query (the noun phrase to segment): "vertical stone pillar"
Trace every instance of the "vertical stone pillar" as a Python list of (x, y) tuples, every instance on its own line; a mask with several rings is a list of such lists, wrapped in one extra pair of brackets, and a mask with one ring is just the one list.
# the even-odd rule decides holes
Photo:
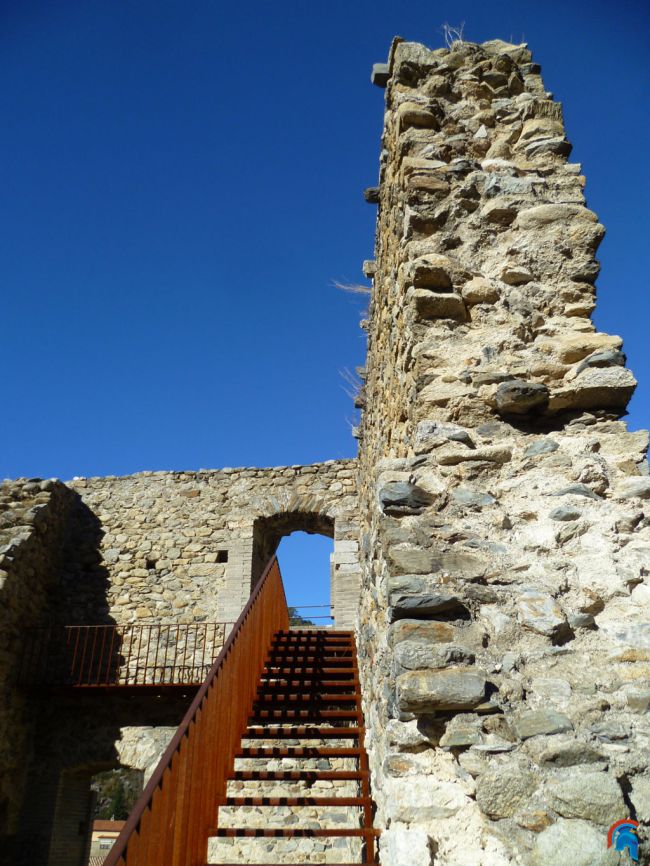
[(330, 558), (330, 595), (335, 629), (353, 629), (358, 621), (360, 586), (360, 574), (358, 528), (356, 523), (339, 518), (335, 521), (334, 550)]
[(377, 84), (387, 84), (364, 416), (361, 425), (360, 479), (363, 584), (360, 646), (372, 767), (384, 866), (473, 865), (587, 866), (618, 862), (605, 845), (611, 823), (630, 816), (639, 820), (643, 839), (650, 816), (650, 774), (648, 770), (650, 643), (650, 537), (647, 432), (630, 433), (620, 419), (636, 384), (622, 354), (620, 337), (598, 333), (591, 321), (598, 265), (593, 257), (605, 230), (584, 203), (582, 168), (569, 162), (560, 105), (552, 101), (527, 48), (494, 41), (480, 45), (461, 43), (436, 51), (396, 40)]
[(226, 565), (225, 574), (224, 590), (219, 596), (217, 606), (217, 618), (219, 622), (234, 623), (239, 617), (251, 593), (251, 582), (253, 571), (253, 527), (252, 522), (249, 527), (243, 530), (239, 536), (231, 539), (228, 543), (228, 561)]
[(92, 797), (90, 789), (90, 773), (83, 771), (67, 771), (61, 774), (57, 796), (48, 862), (48, 866), (84, 866), (87, 861), (89, 832), (90, 834)]

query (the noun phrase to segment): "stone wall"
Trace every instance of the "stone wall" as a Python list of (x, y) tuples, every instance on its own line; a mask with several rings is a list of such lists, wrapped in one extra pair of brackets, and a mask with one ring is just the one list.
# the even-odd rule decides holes
[(73, 495), (60, 482), (20, 479), (0, 485), (0, 836), (4, 840), (0, 850), (0, 862), (13, 863), (14, 845), (24, 788), (27, 761), (32, 747), (32, 702), (29, 695), (17, 687), (23, 647), (22, 637), (25, 624), (40, 625), (46, 623), (51, 604), (55, 601), (61, 563), (60, 551), (63, 545), (64, 528), (72, 506)]
[[(146, 775), (153, 769), (188, 705), (189, 695), (180, 696), (178, 706), (153, 696), (123, 703), (116, 694), (65, 698), (19, 685), (22, 653), (28, 628), (54, 624), (195, 624), (236, 621), (261, 571), (283, 536), (297, 530), (323, 533), (333, 538), (331, 595), (337, 625), (349, 628), (357, 614), (359, 594), (358, 535), (355, 462), (331, 461), (307, 466), (172, 473), (142, 473), (131, 477), (76, 478), (66, 486), (59, 482), (21, 481), (4, 484), (0, 497), (0, 602), (0, 834), (3, 838), (0, 862), (57, 865), (80, 859), (84, 841), (78, 837), (79, 816), (90, 813), (90, 777), (100, 770), (122, 766), (143, 769)], [(310, 603), (309, 575), (305, 575), (303, 602)], [(198, 645), (196, 657), (203, 662), (203, 645)], [(136, 650), (130, 662), (143, 662)], [(194, 664), (191, 649), (184, 662)], [(25, 779), (30, 796), (24, 801)]]
[(7, 861), (8, 866), (81, 866), (89, 829), (93, 799), (90, 780), (98, 772), (123, 767), (141, 770), (146, 783), (184, 715), (193, 696), (192, 692), (177, 694), (122, 694), (120, 690), (109, 692), (89, 689), (89, 693), (61, 695), (44, 693), (37, 703), (33, 729), (33, 748), (28, 770), (27, 787), (29, 794), (21, 814), (18, 851)]
[[(69, 486), (79, 494), (83, 505), (97, 517), (101, 530), (94, 557), (66, 573), (68, 597), (77, 599), (77, 607), (72, 611), (73, 621), (105, 621), (106, 617), (117, 623), (235, 621), (247, 600), (252, 586), (282, 537), (296, 529), (333, 535), (332, 595), (339, 621), (351, 623), (356, 612), (359, 582), (358, 557), (348, 555), (357, 542), (355, 469), (353, 461), (331, 461), (320, 464), (262, 469), (243, 468), (193, 472), (146, 472), (131, 476), (72, 480)], [(351, 584), (355, 588), (354, 603), (340, 604)], [(306, 574), (306, 594), (310, 582)]]
[(593, 866), (620, 861), (606, 846), (607, 828), (628, 815), (642, 822), (641, 837), (647, 840), (650, 817), (650, 776), (648, 772), (650, 641), (650, 536), (647, 432), (629, 433), (620, 418), (635, 386), (617, 337), (596, 332), (591, 319), (598, 266), (593, 256), (605, 230), (585, 204), (580, 165), (570, 164), (560, 105), (552, 100), (525, 45), (459, 43), (437, 51), (395, 40), (388, 65), (374, 68), (374, 82), (387, 87), (379, 187), (365, 194), (379, 204), (375, 261), (364, 266), (373, 277), (360, 455), (361, 543), (363, 584), (360, 647), (374, 792), (382, 835), (382, 866), (507, 866)]

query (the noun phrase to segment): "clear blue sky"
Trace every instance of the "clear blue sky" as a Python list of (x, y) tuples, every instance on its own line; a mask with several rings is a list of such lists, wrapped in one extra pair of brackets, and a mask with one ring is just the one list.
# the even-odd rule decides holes
[(359, 300), (332, 288), (333, 280), (359, 281), (362, 260), (373, 256), (374, 208), (365, 204), (360, 191), (376, 181), (384, 93), (368, 83), (371, 63), (384, 60), (393, 34), (439, 47), (441, 24), (465, 22), (466, 38), (477, 41), (495, 37), (529, 41), (549, 89), (564, 102), (567, 130), (588, 178), (588, 201), (609, 230), (600, 252), (598, 327), (623, 336), (630, 363), (641, 382), (629, 416), (633, 429), (650, 424), (650, 364), (646, 347), (650, 307), (647, 272), (649, 177), (648, 173), (650, 8), (645, 0), (574, 2), (390, 2), (386, 0), (228, 3), (212, 0), (1, 0), (0, 5), (0, 221), (2, 304), (0, 356), (3, 390), (0, 477), (122, 474), (144, 470), (301, 463), (356, 454), (349, 427), (355, 416), (339, 372), (364, 362)]

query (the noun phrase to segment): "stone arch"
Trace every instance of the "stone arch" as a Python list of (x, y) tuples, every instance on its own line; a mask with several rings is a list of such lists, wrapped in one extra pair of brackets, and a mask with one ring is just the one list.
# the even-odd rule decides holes
[(255, 585), (270, 557), (274, 555), (282, 538), (296, 531), (322, 535), (335, 539), (335, 520), (330, 516), (316, 512), (279, 512), (267, 517), (260, 517), (253, 522), (253, 561), (251, 587)]
[(354, 509), (348, 506), (345, 500), (337, 499), (336, 492), (324, 491), (324, 495), (299, 495), (293, 490), (279, 492), (276, 496), (260, 498), (251, 503), (252, 519), (241, 531), (239, 556), (229, 563), (227, 592), (223, 595), (227, 605), (222, 606), (222, 619), (229, 621), (236, 619), (269, 559), (275, 552), (282, 538), (296, 531), (325, 535), (334, 540), (334, 550), (330, 562), (330, 593), (335, 625), (340, 628), (350, 628), (354, 626), (358, 608), (360, 588), (360, 568), (358, 558), (358, 528)]

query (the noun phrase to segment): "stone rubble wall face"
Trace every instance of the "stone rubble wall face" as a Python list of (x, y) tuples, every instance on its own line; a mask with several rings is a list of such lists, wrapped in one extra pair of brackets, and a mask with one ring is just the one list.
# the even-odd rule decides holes
[[(67, 484), (24, 480), (5, 484), (0, 491), (0, 735), (0, 833), (4, 841), (19, 832), (22, 862), (45, 861), (59, 781), (83, 766), (86, 782), (96, 769), (121, 765), (142, 769), (148, 778), (173, 734), (165, 707), (150, 704), (138, 723), (130, 723), (123, 708), (113, 716), (105, 705), (101, 719), (77, 696), (77, 711), (51, 697), (41, 704), (37, 692), (23, 692), (14, 688), (26, 628), (48, 624), (199, 624), (205, 622), (235, 622), (264, 563), (256, 561), (255, 545), (270, 543), (255, 536), (260, 518), (280, 528), (274, 538), (294, 529), (326, 530), (333, 532), (332, 599), (341, 627), (351, 627), (358, 608), (359, 583), (356, 466), (350, 459), (303, 466), (188, 472), (149, 472), (127, 477), (79, 478)], [(24, 779), (29, 776), (29, 790), (43, 792), (20, 817)], [(0, 862), (18, 863), (18, 854), (3, 846)], [(47, 711), (49, 721), (46, 731), (35, 732), (34, 724)], [(310, 596), (309, 575), (305, 575), (304, 603), (320, 601)], [(54, 841), (64, 838), (65, 827), (54, 826)], [(203, 658), (203, 646), (196, 646), (196, 664)], [(146, 660), (135, 653), (131, 662), (143, 664)], [(91, 725), (101, 722), (98, 732)]]
[(20, 480), (0, 484), (0, 834), (3, 838), (3, 849), (0, 859), (13, 856), (12, 840), (16, 833), (28, 759), (32, 748), (31, 738), (33, 727), (32, 705), (28, 696), (15, 687), (22, 656), (22, 636), (25, 623), (44, 625), (48, 623), (50, 606), (55, 596), (60, 569), (65, 524), (71, 508), (71, 494), (60, 482)]
[[(255, 520), (266, 516), (295, 512), (325, 513), (334, 519), (336, 540), (352, 539), (356, 546), (356, 479), (353, 461), (331, 461), (321, 464), (263, 469), (233, 469), (193, 472), (150, 472), (124, 477), (76, 479), (69, 484), (102, 525), (96, 560), (92, 565), (82, 564), (67, 574), (70, 598), (77, 597), (79, 606), (71, 612), (76, 621), (89, 621), (89, 616), (110, 616), (116, 623), (188, 623), (236, 620), (248, 598), (253, 564), (253, 529)], [(347, 569), (341, 565), (337, 571), (342, 581), (358, 579), (358, 564)], [(220, 552), (227, 552), (227, 563), (220, 562)]]
[(359, 648), (378, 827), (383, 827), (381, 866), (515, 866), (590, 866), (620, 862), (606, 847), (607, 829), (614, 821), (634, 815), (644, 840), (650, 820), (649, 724), (650, 690), (650, 479), (646, 460), (648, 432), (629, 432), (620, 418), (636, 384), (624, 364), (620, 338), (598, 333), (591, 320), (598, 266), (593, 256), (605, 230), (584, 202), (581, 166), (570, 164), (560, 105), (546, 91), (526, 46), (460, 43), (435, 51), (396, 39), (391, 54), (381, 158), (379, 204), (359, 466), (362, 584)]

